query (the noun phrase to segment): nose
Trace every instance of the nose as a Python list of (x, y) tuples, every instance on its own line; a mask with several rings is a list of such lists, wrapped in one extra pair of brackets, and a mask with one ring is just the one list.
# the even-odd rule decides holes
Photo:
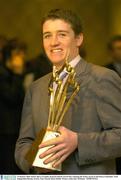
[(51, 46), (55, 46), (54, 47), (59, 45), (59, 41), (57, 36), (55, 35), (54, 35), (51, 40)]

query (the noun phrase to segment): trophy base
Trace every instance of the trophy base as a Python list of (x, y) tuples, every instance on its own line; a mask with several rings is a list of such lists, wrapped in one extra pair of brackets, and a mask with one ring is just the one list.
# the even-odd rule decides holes
[[(39, 159), (40, 154), (41, 154), (47, 150), (51, 147), (53, 146), (49, 146), (49, 147), (40, 148), (37, 153), (33, 163), (32, 166), (36, 167), (36, 168), (38, 167), (42, 169), (44, 168), (46, 172), (49, 172), (49, 170), (60, 171), (61, 171), (61, 165), (57, 166), (59, 167), (54, 168), (52, 165), (54, 162), (46, 164), (43, 163), (45, 159), (46, 159), (51, 156), (52, 156), (52, 154), (47, 156), (46, 157), (41, 159), (40, 157)], [(60, 134), (58, 132), (50, 131), (52, 130), (47, 130), (42, 141), (42, 142), (58, 137)]]

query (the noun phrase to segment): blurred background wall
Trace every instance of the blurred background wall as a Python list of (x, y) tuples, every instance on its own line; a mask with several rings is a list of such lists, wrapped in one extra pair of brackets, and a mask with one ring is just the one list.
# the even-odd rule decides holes
[(41, 48), (40, 43), (41, 39), (40, 32), (40, 23), (42, 15), (46, 13), (49, 10), (53, 8), (66, 8), (71, 9), (76, 12), (81, 18), (84, 29), (84, 33), (85, 37), (84, 42), (87, 54), (87, 60), (94, 63), (102, 65), (108, 61), (107, 58), (106, 44), (111, 36), (117, 33), (121, 33), (121, 26), (120, 22), (121, 18), (121, 0), (0, 0), (0, 33), (8, 37), (8, 38), (17, 37), (26, 42), (28, 46), (28, 58), (32, 58), (37, 55), (41, 52)]

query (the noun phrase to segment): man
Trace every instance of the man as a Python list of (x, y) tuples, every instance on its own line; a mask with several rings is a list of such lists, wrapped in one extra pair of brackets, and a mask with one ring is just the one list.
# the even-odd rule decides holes
[(19, 40), (15, 38), (9, 40), (2, 50), (2, 60), (3, 58), (2, 64), (0, 67), (0, 115), (1, 119), (0, 132), (1, 152), (0, 159), (0, 173), (3, 174), (18, 174), (22, 172), (18, 169), (18, 168), (15, 162), (14, 155), (16, 141), (18, 137), (20, 124), (21, 114), (22, 107), (25, 93), (23, 84), (24, 78), (24, 66), (26, 51), (26, 47), (24, 43)]
[[(53, 167), (56, 167), (62, 163), (62, 170), (59, 174), (115, 174), (115, 158), (121, 155), (121, 81), (117, 74), (105, 68), (88, 63), (79, 56), (79, 48), (83, 41), (83, 35), (80, 20), (74, 13), (68, 10), (55, 9), (49, 12), (49, 14), (42, 20), (43, 46), (48, 57), (58, 71), (64, 66), (68, 52), (69, 52), (69, 62), (76, 72), (76, 80), (80, 85), (80, 89), (65, 115), (62, 123), (59, 129), (60, 137), (54, 138), (39, 145), (39, 149), (51, 145), (53, 146), (39, 156), (41, 158), (46, 158), (44, 161), (45, 164), (52, 163)], [(27, 153), (40, 130), (47, 127), (50, 97), (48, 93), (48, 88), (52, 74), (49, 74), (34, 82), (31, 87), (26, 96), (24, 104), (22, 118), (20, 134), (16, 146), (15, 156), (17, 164), (24, 172), (29, 173), (31, 168), (25, 159), (26, 153)], [(68, 99), (72, 93), (70, 88), (67, 93)], [(48, 154), (54, 154), (51, 157), (47, 158)]]
[(108, 44), (108, 49), (110, 54), (111, 62), (112, 63), (107, 64), (106, 67), (113, 70), (117, 72), (120, 77), (121, 77), (121, 35), (116, 35), (112, 37)]
[[(106, 67), (113, 70), (121, 77), (121, 35), (117, 35), (113, 36), (110, 40), (108, 44), (108, 49), (110, 57), (111, 62), (104, 67)], [(116, 161), (117, 170), (117, 174), (121, 174), (121, 157), (119, 158), (117, 158)]]

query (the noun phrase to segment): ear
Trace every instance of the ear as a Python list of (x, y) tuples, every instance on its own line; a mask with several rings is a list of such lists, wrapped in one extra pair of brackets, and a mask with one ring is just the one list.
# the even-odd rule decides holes
[(83, 34), (81, 32), (80, 34), (76, 36), (77, 43), (77, 47), (80, 47), (82, 45), (83, 41)]

